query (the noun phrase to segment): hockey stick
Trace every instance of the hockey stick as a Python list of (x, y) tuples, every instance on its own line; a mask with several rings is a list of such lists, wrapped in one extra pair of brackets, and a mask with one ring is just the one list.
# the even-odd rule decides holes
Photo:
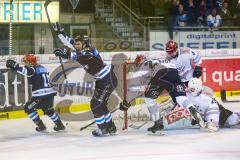
[[(226, 97), (226, 90), (222, 89), (221, 91), (221, 95), (220, 95), (222, 102), (227, 103), (240, 102), (240, 100), (227, 100)], [(232, 91), (231, 94), (232, 95), (233, 95)], [(238, 95), (237, 92), (236, 95)]]
[(4, 69), (0, 69), (0, 73), (3, 74), (9, 71), (11, 69), (7, 68), (2, 68)]
[(144, 121), (143, 123), (139, 125), (135, 125), (133, 124), (129, 125), (129, 127), (135, 129), (139, 129), (148, 123), (148, 121)]
[[(48, 7), (48, 5), (53, 1), (49, 0), (46, 0), (44, 4), (44, 6), (48, 22), (49, 26), (53, 39), (54, 44), (54, 48), (57, 48), (57, 42), (55, 37), (56, 37), (53, 27), (51, 23), (47, 7)], [(65, 79), (67, 79), (67, 78), (63, 64), (62, 59), (63, 58), (59, 57), (60, 64), (62, 69), (63, 74)]]
[[(94, 124), (95, 124), (95, 120), (85, 126), (80, 128), (80, 132), (81, 131), (85, 129)], [(119, 108), (115, 108), (114, 110), (110, 112), (111, 114), (117, 111)]]

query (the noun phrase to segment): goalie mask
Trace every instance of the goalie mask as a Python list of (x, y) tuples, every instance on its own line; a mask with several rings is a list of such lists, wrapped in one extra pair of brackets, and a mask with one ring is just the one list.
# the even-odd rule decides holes
[(187, 89), (190, 94), (195, 97), (200, 95), (203, 89), (202, 82), (199, 78), (192, 78), (188, 83), (188, 89)]
[(31, 67), (36, 65), (37, 63), (37, 57), (35, 55), (31, 54), (28, 54), (23, 57), (23, 61), (25, 65)]
[(171, 40), (166, 43), (166, 48), (165, 49), (167, 53), (168, 57), (173, 58), (177, 57), (178, 53), (177, 54), (178, 47), (177, 43), (175, 41)]

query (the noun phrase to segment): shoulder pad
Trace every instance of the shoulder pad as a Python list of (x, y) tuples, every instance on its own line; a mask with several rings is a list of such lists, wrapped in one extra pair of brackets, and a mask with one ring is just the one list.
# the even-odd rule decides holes
[(42, 66), (37, 66), (35, 69), (36, 74), (38, 74), (47, 73), (47, 69)]
[(190, 52), (190, 48), (184, 47), (182, 47), (180, 48), (181, 54), (188, 54)]

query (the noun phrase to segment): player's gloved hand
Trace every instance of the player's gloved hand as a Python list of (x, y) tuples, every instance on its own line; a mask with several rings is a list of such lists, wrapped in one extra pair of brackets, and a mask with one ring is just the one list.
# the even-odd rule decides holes
[(14, 71), (18, 69), (19, 67), (19, 65), (15, 60), (9, 59), (6, 61), (6, 67), (9, 68)]
[(57, 23), (53, 24), (53, 28), (56, 33), (59, 34), (64, 34), (64, 29), (59, 22), (55, 22)]
[(118, 108), (122, 111), (127, 111), (128, 109), (131, 105), (130, 103), (129, 103), (125, 100), (123, 100), (120, 104), (120, 108)]
[(53, 51), (55, 55), (55, 56), (65, 58), (63, 59), (68, 59), (69, 57), (69, 56), (66, 49), (64, 48), (54, 48), (54, 51)]
[(199, 78), (202, 74), (202, 67), (200, 66), (195, 66), (195, 68), (193, 74), (193, 78)]
[(149, 66), (152, 70), (158, 63), (159, 65), (159, 60), (157, 60), (151, 59), (153, 60), (148, 60), (146, 64), (145, 62), (145, 65), (149, 65)]

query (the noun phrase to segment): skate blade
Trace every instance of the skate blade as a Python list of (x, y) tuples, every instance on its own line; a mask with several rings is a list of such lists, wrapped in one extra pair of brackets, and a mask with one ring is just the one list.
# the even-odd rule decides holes
[(35, 131), (38, 133), (45, 134), (49, 134), (50, 132), (46, 130), (41, 130), (43, 131)]
[(114, 136), (118, 135), (118, 132), (114, 133), (110, 133), (102, 135), (91, 135), (94, 137), (107, 137)]
[(148, 132), (148, 135), (153, 136), (162, 136), (166, 135), (162, 132), (164, 131), (156, 131), (155, 133), (151, 132)]
[(55, 133), (67, 133), (67, 130), (62, 130), (56, 131), (54, 130)]

